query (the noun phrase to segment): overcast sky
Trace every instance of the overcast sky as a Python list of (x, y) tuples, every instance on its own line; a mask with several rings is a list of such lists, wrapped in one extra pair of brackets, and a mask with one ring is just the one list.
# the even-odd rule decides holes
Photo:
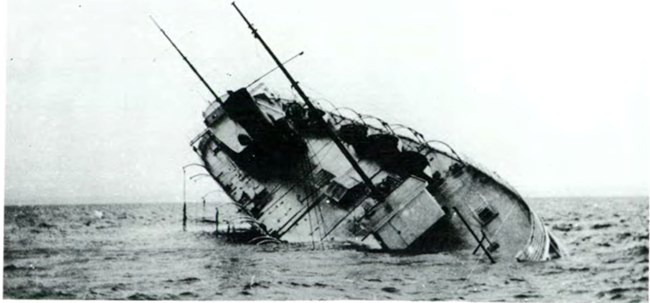
[[(305, 50), (305, 54), (287, 66), (310, 96), (412, 126), (429, 138), (444, 140), (463, 153), (498, 173), (526, 196), (589, 195), (648, 195), (648, 117), (650, 55), (648, 1), (258, 1), (242, 0), (237, 3), (281, 59)], [(147, 18), (152, 14), (218, 92), (237, 89), (272, 68), (274, 64), (227, 1), (171, 1), (11, 0), (7, 5), (7, 79), (5, 195), (8, 202), (141, 202), (180, 201), (182, 197), (182, 165), (198, 161), (188, 142), (203, 128), (201, 113), (211, 96)], [(289, 83), (278, 73), (264, 79), (267, 86), (290, 97)], [(214, 186), (208, 179), (187, 185), (192, 197), (198, 197)]]

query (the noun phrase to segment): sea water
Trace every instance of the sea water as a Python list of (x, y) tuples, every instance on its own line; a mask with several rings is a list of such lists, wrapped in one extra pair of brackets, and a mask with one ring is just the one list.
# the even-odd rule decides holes
[(648, 301), (648, 197), (636, 198), (547, 198), (530, 200), (531, 205), (570, 253), (568, 257), (548, 262), (520, 263), (513, 260), (500, 260), (494, 265), (478, 255), (448, 253), (413, 255), (399, 255), (351, 249), (324, 249), (317, 244), (289, 245), (235, 245), (214, 237), (214, 224), (199, 222), (202, 217), (214, 217), (214, 206), (189, 203), (187, 229), (182, 228), (182, 204), (40, 205), (4, 207), (4, 298), (57, 299), (112, 299), (187, 300), (366, 299), (503, 301), (578, 302), (609, 301), (637, 302)]

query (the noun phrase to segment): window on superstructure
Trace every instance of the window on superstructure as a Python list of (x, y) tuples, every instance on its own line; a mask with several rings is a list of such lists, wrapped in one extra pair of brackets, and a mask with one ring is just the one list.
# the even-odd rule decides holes
[(313, 182), (314, 186), (319, 188), (325, 185), (334, 178), (334, 175), (328, 171), (324, 169), (319, 169), (313, 176)]
[(498, 216), (498, 212), (491, 206), (487, 205), (487, 206), (480, 207), (474, 210), (479, 221), (484, 226), (488, 224), (492, 221)]

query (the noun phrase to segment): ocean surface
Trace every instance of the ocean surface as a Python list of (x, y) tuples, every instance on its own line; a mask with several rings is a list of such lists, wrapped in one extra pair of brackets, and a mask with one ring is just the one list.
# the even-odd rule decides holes
[(203, 216), (212, 218), (214, 207), (188, 204), (189, 221), (186, 232), (181, 228), (182, 204), (147, 204), (6, 206), (4, 220), (4, 249), (3, 298), (56, 299), (241, 300), (322, 299), (517, 301), (540, 302), (583, 302), (606, 301), (639, 302), (648, 301), (648, 197), (636, 198), (555, 198), (531, 199), (530, 203), (572, 255), (564, 259), (538, 263), (499, 262), (493, 265), (482, 258), (468, 254), (395, 255), (351, 249), (321, 249), (310, 245), (284, 245), (258, 246), (229, 244), (213, 235), (214, 225), (198, 222)]

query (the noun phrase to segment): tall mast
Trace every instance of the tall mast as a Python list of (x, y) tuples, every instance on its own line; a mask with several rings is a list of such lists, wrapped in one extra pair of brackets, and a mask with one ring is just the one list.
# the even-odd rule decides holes
[[(362, 179), (365, 184), (370, 190), (373, 197), (379, 200), (383, 200), (383, 196), (379, 192), (370, 179), (361, 168), (357, 162), (343, 144), (330, 125), (320, 117), (318, 119), (319, 124), (327, 131), (327, 133), (337, 146), (354, 169)], [(290, 82), (292, 86), (310, 109), (314, 110), (318, 110), (312, 103), (308, 97), (301, 88), (298, 83), (289, 73), (281, 62), (272, 51), (253, 26), (243, 14), (233, 1), (232, 4), (251, 30), (253, 35), (263, 46)]]
[(162, 33), (175, 49), (180, 55), (184, 61), (188, 64), (191, 69), (200, 80), (206, 87), (214, 97), (216, 101), (220, 104), (223, 104), (223, 102), (219, 97), (213, 90), (197, 70), (180, 50), (166, 33), (159, 25), (152, 16), (149, 16), (150, 18), (156, 26)]

